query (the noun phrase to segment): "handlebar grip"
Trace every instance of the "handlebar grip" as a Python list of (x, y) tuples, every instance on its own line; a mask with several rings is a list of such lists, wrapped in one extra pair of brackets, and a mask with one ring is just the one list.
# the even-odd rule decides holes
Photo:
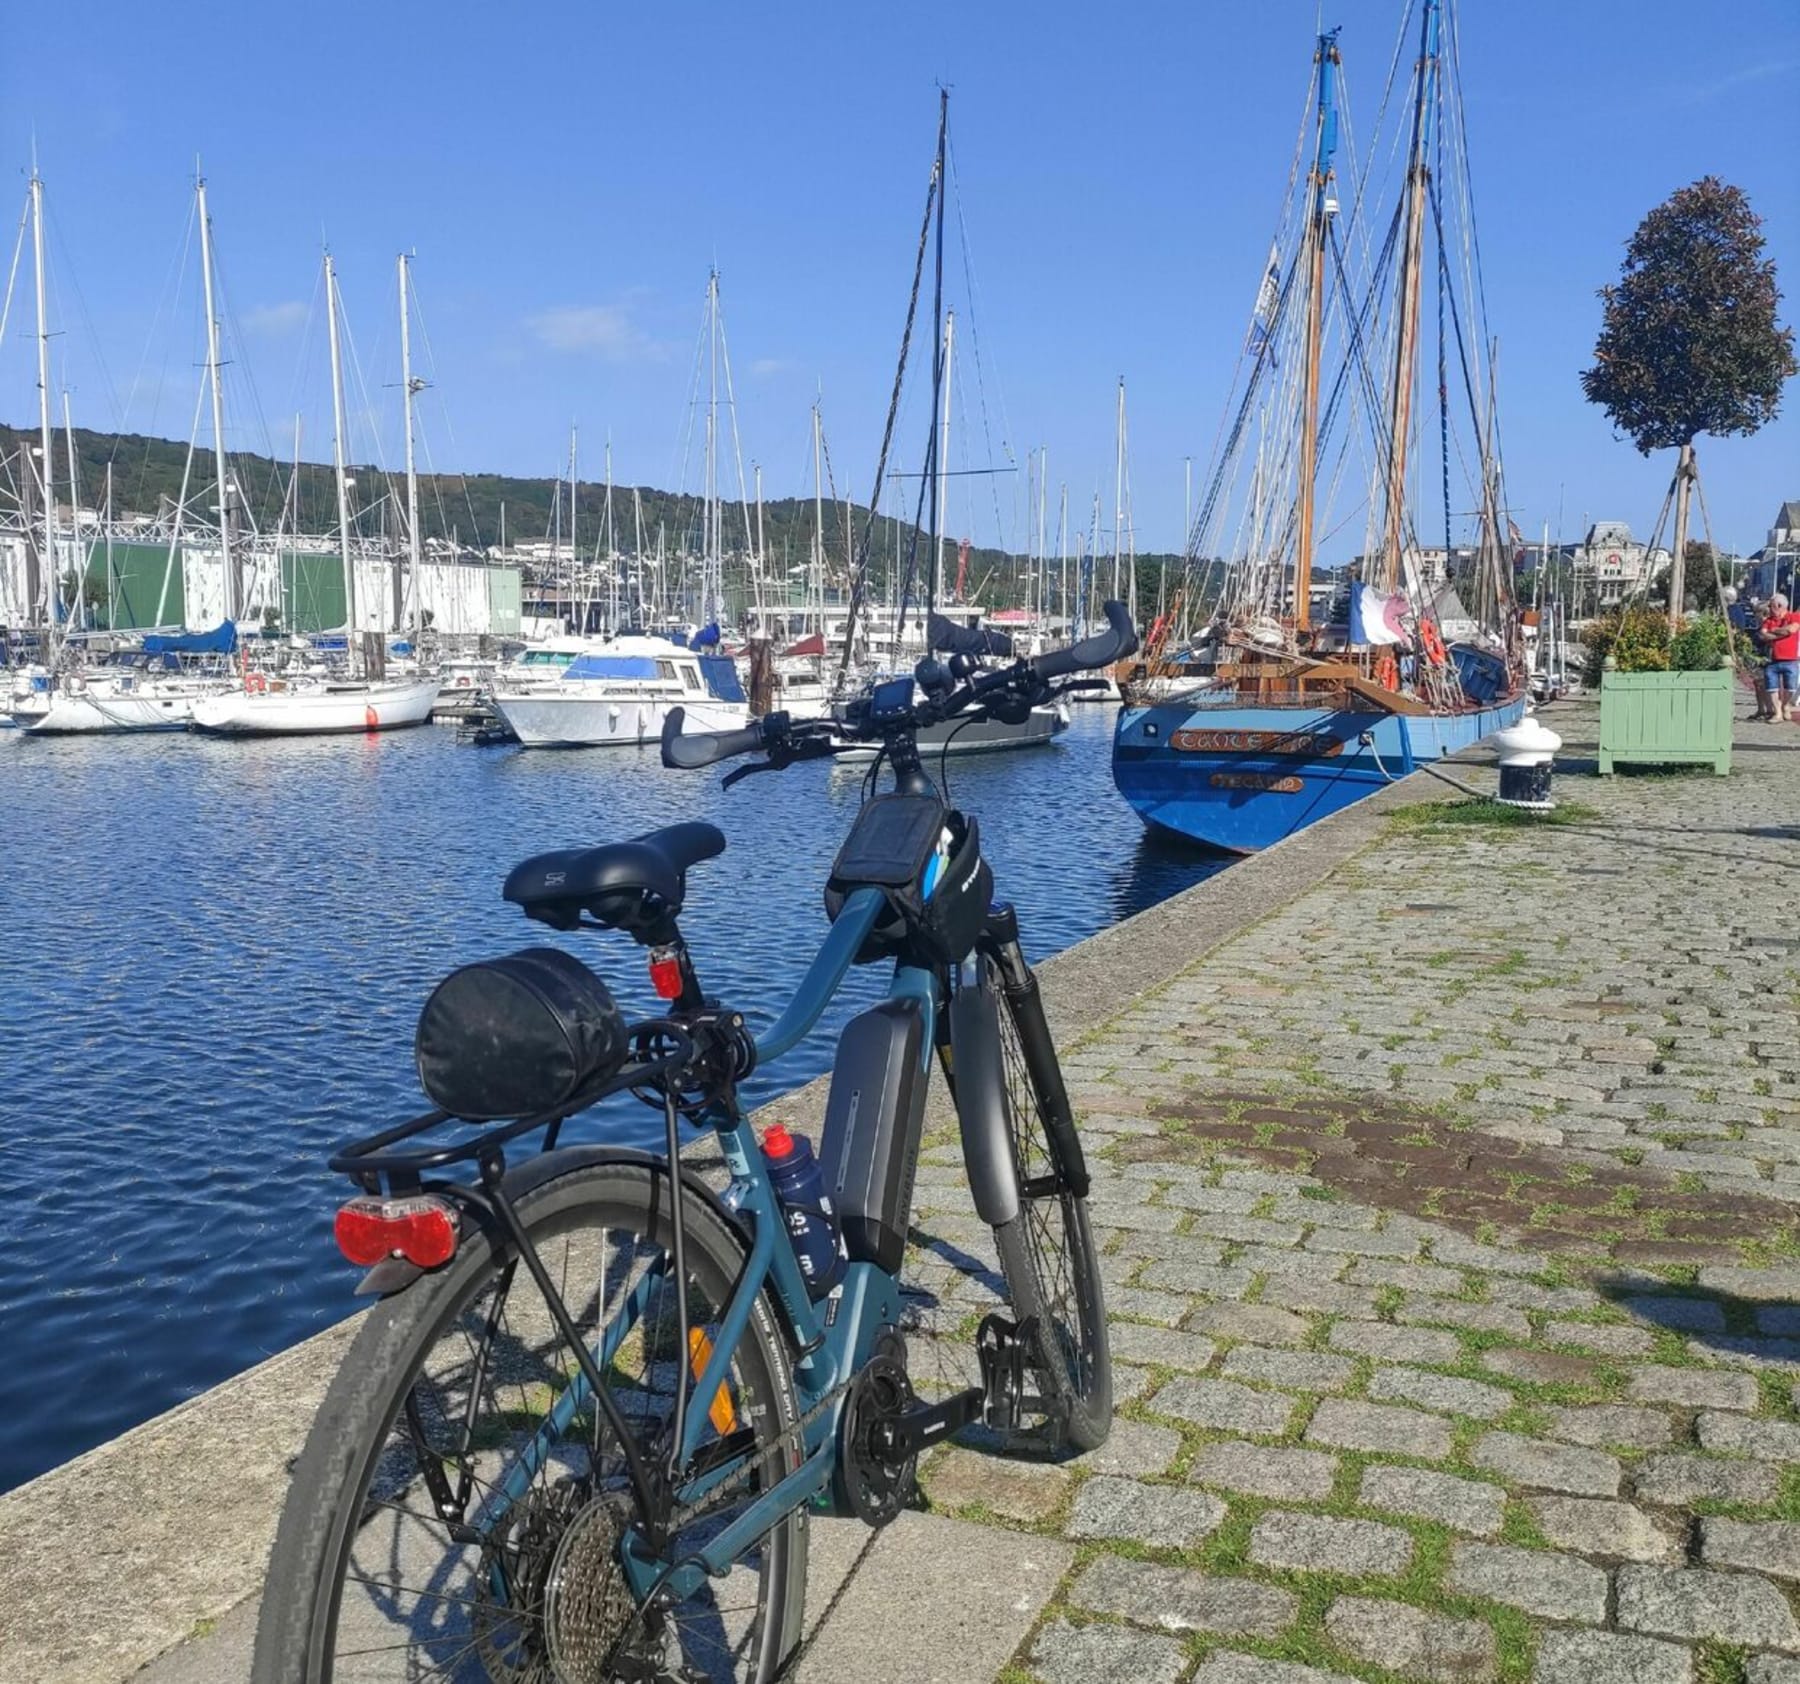
[(1037, 658), (1032, 664), (1039, 678), (1047, 682), (1074, 672), (1105, 667), (1134, 653), (1139, 645), (1128, 610), (1121, 602), (1109, 601), (1102, 606), (1109, 629), (1080, 642)]
[(739, 730), (718, 733), (688, 732), (684, 730), (685, 710), (677, 705), (665, 717), (661, 738), (661, 760), (665, 767), (677, 769), (698, 769), (726, 759), (759, 751), (765, 746), (765, 733), (760, 722)]

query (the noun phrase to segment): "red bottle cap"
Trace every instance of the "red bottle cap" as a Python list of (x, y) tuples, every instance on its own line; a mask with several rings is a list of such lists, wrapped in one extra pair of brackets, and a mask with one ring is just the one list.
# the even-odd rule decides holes
[(787, 1158), (794, 1153), (795, 1147), (792, 1135), (783, 1124), (772, 1125), (765, 1133), (762, 1142), (764, 1152), (769, 1158), (779, 1160)]

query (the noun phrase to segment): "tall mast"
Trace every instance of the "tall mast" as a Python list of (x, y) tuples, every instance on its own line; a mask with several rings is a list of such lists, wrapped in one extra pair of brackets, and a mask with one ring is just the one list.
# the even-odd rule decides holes
[(344, 581), (347, 655), (352, 673), (356, 672), (359, 665), (357, 645), (360, 631), (356, 609), (355, 577), (351, 548), (349, 495), (346, 464), (346, 426), (338, 313), (338, 298), (334, 263), (328, 250), (323, 258), (328, 321), (328, 331), (333, 400), (334, 432), (333, 449), (339, 520), (340, 554)]
[(708, 294), (709, 348), (709, 393), (706, 470), (707, 543), (703, 564), (701, 619), (703, 625), (711, 623), (715, 591), (715, 570), (722, 576), (722, 548), (717, 486), (718, 275), (716, 268), (709, 272)]
[(816, 399), (813, 409), (812, 420), (815, 486), (815, 526), (812, 551), (812, 576), (813, 594), (819, 617), (818, 626), (822, 637), (824, 628), (824, 545), (822, 519), (822, 454), (820, 406)]
[(228, 475), (223, 427), (223, 409), (219, 337), (210, 218), (207, 206), (205, 177), (196, 175), (197, 212), (200, 230), (206, 324), (209, 387), (219, 501), (221, 554), (223, 573), (223, 619), (232, 622), (239, 614), (240, 583), (232, 547), (231, 485)]
[(609, 630), (616, 636), (619, 616), (619, 602), (616, 539), (614, 521), (613, 486), (610, 432), (605, 444), (605, 504), (604, 513), (608, 598)]
[(412, 624), (416, 638), (422, 627), (421, 560), (422, 548), (419, 517), (415, 446), (414, 399), (427, 383), (413, 376), (410, 355), (409, 299), (410, 273), (409, 254), (402, 252), (398, 257), (400, 308), (400, 334), (404, 398), (409, 578)]
[[(577, 444), (577, 427), (572, 422), (570, 435), (569, 458), (569, 518), (570, 560), (568, 578), (570, 606), (575, 606), (579, 563), (577, 499), (578, 469)], [(577, 630), (579, 635), (586, 635), (588, 618), (586, 592), (582, 591)]]
[(55, 517), (53, 438), (49, 370), (49, 340), (44, 249), (43, 182), (34, 165), (30, 183), (34, 253), (40, 421), (41, 485), (43, 496), (44, 549), (42, 591), (47, 653), (54, 654), (57, 629), (57, 606), (60, 600)]
[(951, 423), (954, 331), (954, 309), (946, 313), (944, 320), (941, 378), (942, 394), (941, 417), (937, 450), (934, 456), (932, 543), (934, 575), (933, 586), (933, 606), (942, 598), (942, 536), (947, 524), (948, 473), (946, 467)]
[(62, 402), (71, 515), (71, 532), (73, 549), (75, 581), (73, 599), (69, 606), (71, 620), (78, 619), (83, 629), (87, 629), (86, 597), (87, 559), (83, 552), (81, 539), (77, 461), (69, 392), (66, 386), (62, 393)]
[(1397, 297), (1398, 327), (1389, 420), (1390, 454), (1386, 490), (1383, 566), (1385, 591), (1393, 592), (1400, 581), (1405, 527), (1405, 471), (1416, 367), (1421, 289), (1421, 258), (1435, 105), (1440, 23), (1440, 0), (1424, 0), (1409, 167), (1402, 266)]
[(1324, 257), (1336, 200), (1332, 197), (1333, 161), (1337, 141), (1336, 74), (1340, 60), (1335, 29), (1319, 37), (1316, 61), (1319, 68), (1318, 135), (1311, 181), (1312, 208), (1306, 236), (1310, 266), (1307, 307), (1299, 489), (1298, 536), (1295, 558), (1295, 621), (1298, 629), (1309, 628), (1314, 545), (1317, 441), (1321, 347), (1324, 310)]
[(760, 636), (768, 637), (767, 608), (764, 596), (764, 577), (767, 555), (764, 527), (764, 509), (762, 487), (762, 473), (760, 462), (753, 462), (756, 508), (756, 562), (754, 570), (757, 629)]
[(1115, 511), (1114, 541), (1111, 593), (1112, 599), (1119, 599), (1121, 582), (1124, 521), (1125, 406), (1125, 382), (1122, 375), (1118, 382), (1116, 416)]
[[(936, 608), (941, 589), (942, 564), (940, 537), (942, 518), (940, 491), (943, 481), (949, 398), (949, 370), (952, 324), (943, 311), (944, 226), (947, 191), (947, 150), (948, 90), (940, 86), (940, 121), (933, 178), (936, 205), (928, 205), (928, 214), (935, 214), (933, 321), (934, 337), (933, 406), (941, 393), (944, 426), (933, 438), (928, 452), (930, 476), (931, 608)], [(901, 590), (894, 624), (896, 652), (899, 646), (906, 592)]]

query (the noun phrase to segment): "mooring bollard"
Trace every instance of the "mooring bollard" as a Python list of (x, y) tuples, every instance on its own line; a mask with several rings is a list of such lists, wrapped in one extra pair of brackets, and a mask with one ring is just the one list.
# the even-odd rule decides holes
[(1562, 739), (1527, 711), (1518, 724), (1495, 733), (1494, 741), (1499, 753), (1499, 802), (1534, 813), (1546, 813), (1554, 809), (1551, 790), (1554, 754), (1562, 745)]

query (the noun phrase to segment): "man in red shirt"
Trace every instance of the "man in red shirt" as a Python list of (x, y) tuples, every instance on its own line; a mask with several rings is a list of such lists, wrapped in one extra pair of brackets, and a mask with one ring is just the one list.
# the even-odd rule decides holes
[(1768, 651), (1767, 683), (1776, 721), (1789, 720), (1792, 716), (1800, 690), (1800, 615), (1790, 611), (1786, 595), (1776, 594), (1770, 600), (1768, 614), (1759, 628), (1759, 636)]

